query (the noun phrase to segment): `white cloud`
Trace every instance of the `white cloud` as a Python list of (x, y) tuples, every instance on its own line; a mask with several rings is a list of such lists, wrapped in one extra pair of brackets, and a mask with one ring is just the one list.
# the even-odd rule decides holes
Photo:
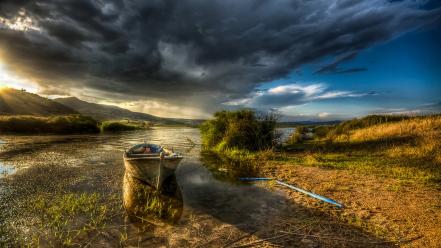
[(371, 92), (367, 93), (360, 93), (348, 91), (337, 91), (329, 90), (325, 84), (321, 83), (316, 83), (314, 84), (305, 85), (299, 84), (291, 84), (278, 86), (264, 90), (250, 93), (247, 97), (240, 99), (236, 99), (223, 103), (227, 105), (260, 108), (282, 108), (304, 104), (310, 102), (328, 99), (361, 97), (376, 94)]
[(125, 102), (118, 104), (112, 104), (132, 111), (139, 112), (148, 113), (156, 116), (170, 118), (199, 118), (203, 119), (205, 118), (209, 118), (211, 115), (202, 111), (198, 108), (187, 106), (178, 106), (162, 102), (151, 100), (142, 100), (136, 101)]
[(267, 91), (270, 94), (276, 95), (279, 94), (297, 94), (301, 92), (305, 93), (305, 95), (312, 95), (317, 94), (321, 92), (325, 89), (325, 86), (321, 84), (315, 84), (304, 86), (303, 86), (296, 84), (291, 84), (289, 85), (284, 85), (271, 88)]
[(331, 113), (324, 112), (320, 112), (322, 113), (318, 113), (318, 117), (321, 118), (325, 118), (331, 115), (329, 114)]

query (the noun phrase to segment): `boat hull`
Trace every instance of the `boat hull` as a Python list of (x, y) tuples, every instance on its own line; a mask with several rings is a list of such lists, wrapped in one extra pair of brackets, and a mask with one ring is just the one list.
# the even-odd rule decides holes
[(182, 159), (182, 157), (167, 157), (163, 158), (155, 157), (146, 157), (132, 158), (124, 156), (124, 163), (126, 171), (128, 175), (138, 179), (148, 184), (157, 189), (160, 189), (164, 181), (169, 177), (173, 175), (178, 165)]

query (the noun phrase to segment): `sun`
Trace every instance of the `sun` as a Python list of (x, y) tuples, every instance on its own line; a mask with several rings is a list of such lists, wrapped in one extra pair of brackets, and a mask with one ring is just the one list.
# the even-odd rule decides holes
[(6, 66), (0, 61), (0, 90), (7, 88), (23, 89), (29, 92), (36, 93), (38, 90), (37, 84), (28, 79), (23, 78), (19, 76), (8, 70)]

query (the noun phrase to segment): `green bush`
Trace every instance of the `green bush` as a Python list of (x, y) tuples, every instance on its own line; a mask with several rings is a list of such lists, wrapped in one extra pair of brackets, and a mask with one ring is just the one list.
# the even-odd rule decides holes
[(322, 138), (326, 137), (326, 136), (331, 128), (333, 127), (331, 126), (317, 126), (313, 128), (314, 137), (317, 138)]
[(141, 127), (129, 124), (124, 123), (117, 121), (106, 121), (101, 124), (101, 131), (104, 132), (115, 132), (128, 131), (140, 129)]
[(91, 133), (100, 132), (96, 121), (90, 117), (79, 115), (68, 115), (66, 116), (53, 116), (47, 117), (25, 116), (0, 116), (0, 132), (19, 133), (59, 133), (63, 134), (74, 133)]
[(236, 111), (222, 111), (215, 113), (214, 118), (203, 123), (200, 128), (201, 128), (202, 143), (205, 149), (210, 149), (223, 150), (235, 148), (236, 149), (242, 149), (252, 151), (267, 149), (273, 146), (277, 136), (275, 131), (276, 123), (276, 117), (272, 114), (267, 114), (257, 115), (253, 110), (238, 110)]

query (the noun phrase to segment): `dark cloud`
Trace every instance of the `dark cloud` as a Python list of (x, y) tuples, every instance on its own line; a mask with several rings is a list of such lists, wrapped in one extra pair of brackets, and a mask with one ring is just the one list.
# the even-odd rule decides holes
[(352, 73), (365, 71), (368, 69), (364, 67), (344, 68), (340, 68), (339, 65), (344, 62), (351, 60), (356, 57), (357, 53), (355, 52), (349, 52), (351, 53), (341, 55), (341, 56), (335, 58), (333, 62), (320, 68), (320, 69), (315, 72), (317, 74), (333, 74), (331, 73), (337, 74)]
[(439, 20), (441, 13), (440, 9), (427, 10), (409, 1), (393, 2), (378, 0), (355, 1), (301, 0), (286, 1), (232, 0), (203, 1), (199, 0), (165, 1), (83, 0), (60, 1), (56, 0), (3, 0), (0, 5), (0, 16), (10, 20), (24, 14), (32, 19), (39, 30), (13, 31), (6, 28), (0, 29), (0, 46), (3, 62), (16, 71), (39, 81), (44, 90), (59, 88), (68, 92), (72, 89), (92, 89), (104, 95), (123, 99), (162, 99), (172, 103), (193, 105), (201, 101), (205, 108), (215, 108), (217, 103), (243, 97), (261, 82), (282, 78), (303, 64), (317, 61), (325, 56), (333, 56), (337, 58), (334, 62), (318, 70), (318, 73), (347, 73), (365, 70), (365, 68), (339, 68), (338, 64), (351, 59), (361, 50), (376, 43), (388, 40), (407, 31), (431, 24)]

